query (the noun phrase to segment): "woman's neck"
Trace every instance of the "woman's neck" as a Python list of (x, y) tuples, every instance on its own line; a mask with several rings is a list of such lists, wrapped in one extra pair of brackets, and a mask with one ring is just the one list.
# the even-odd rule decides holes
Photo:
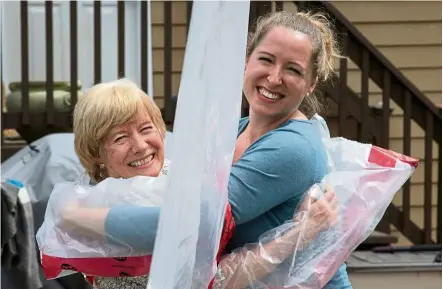
[(286, 116), (282, 117), (265, 118), (262, 116), (255, 115), (253, 111), (250, 111), (248, 128), (246, 128), (245, 133), (247, 138), (251, 143), (255, 141), (266, 133), (272, 130), (277, 128), (281, 125), (287, 121), (291, 119), (304, 119), (297, 110), (292, 113)]

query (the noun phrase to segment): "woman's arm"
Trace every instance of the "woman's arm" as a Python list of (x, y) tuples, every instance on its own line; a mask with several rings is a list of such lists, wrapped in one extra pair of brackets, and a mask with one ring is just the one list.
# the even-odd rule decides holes
[(319, 179), (315, 178), (320, 175), (317, 157), (316, 147), (302, 135), (289, 131), (279, 131), (277, 135), (266, 135), (260, 141), (253, 144), (232, 167), (229, 179), (228, 190), (228, 196), (235, 222), (238, 225), (248, 222), (260, 216), (287, 201), (296, 198), (301, 201), (303, 194)]
[[(315, 150), (309, 141), (302, 136), (291, 132), (280, 132), (279, 138), (264, 138), (262, 143), (253, 145), (237, 163), (233, 165), (229, 179), (228, 194), (234, 219), (237, 225), (244, 223), (257, 217), (291, 198), (303, 195), (315, 181), (313, 177), (316, 173), (315, 156)], [(62, 221), (63, 229), (71, 230), (91, 237), (104, 239), (110, 243), (123, 244), (146, 251), (152, 250), (155, 239), (160, 211), (160, 207), (141, 207), (133, 205), (127, 205), (108, 209), (74, 208), (69, 210), (70, 214), (66, 214)]]
[(242, 289), (263, 278), (273, 271), (280, 264), (289, 257), (293, 255), (295, 251), (302, 249), (308, 243), (312, 240), (322, 231), (336, 224), (338, 217), (338, 202), (334, 192), (330, 188), (320, 200), (314, 201), (308, 194), (300, 207), (299, 212), (291, 223), (287, 223), (271, 231), (274, 238), (264, 244), (260, 243), (255, 245), (250, 244), (224, 257), (220, 262), (214, 285), (214, 289), (219, 288)]
[(278, 240), (274, 240), (264, 245), (260, 244), (245, 246), (226, 256), (220, 261), (214, 284), (214, 289), (230, 288), (235, 289), (242, 289), (265, 277), (274, 270), (279, 264), (290, 256), (296, 249), (298, 242), (302, 237), (301, 231), (299, 227), (294, 227), (284, 234), (280, 236)]
[(146, 252), (152, 252), (154, 246), (160, 211), (160, 207), (148, 207), (132, 205), (122, 205), (111, 208), (85, 208), (75, 204), (66, 209), (61, 216), (61, 221), (58, 225), (62, 230), (104, 241), (116, 245), (121, 245)]
[(105, 239), (105, 223), (104, 221), (109, 212), (109, 208), (82, 208), (76, 204), (71, 204), (61, 213), (60, 217), (60, 221), (57, 225), (66, 232), (70, 232), (84, 236), (89, 237), (96, 239)]

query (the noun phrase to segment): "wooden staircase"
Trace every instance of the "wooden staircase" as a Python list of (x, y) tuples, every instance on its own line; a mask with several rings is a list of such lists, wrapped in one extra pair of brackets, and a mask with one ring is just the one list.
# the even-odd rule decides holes
[[(342, 1), (334, 1), (333, 4), (371, 43), (435, 105), (441, 105), (441, 37), (442, 17), (441, 13), (442, 3), (433, 1), (411, 1), (407, 2), (385, 1), (380, 2)], [(425, 177), (424, 173), (425, 155), (425, 131), (411, 120), (411, 133), (410, 154), (421, 160), (421, 164), (411, 179), (410, 186), (410, 212), (411, 220), (418, 225), (420, 229), (424, 229), (424, 190)], [(398, 152), (403, 152), (403, 133), (404, 111), (392, 99), (389, 106), (392, 111), (390, 119), (389, 147)], [(438, 142), (432, 141), (432, 161), (433, 165), (432, 188), (432, 215), (431, 234), (433, 240), (437, 240), (438, 185), (437, 167), (438, 163)], [(348, 64), (348, 84), (355, 92), (360, 93), (361, 79), (361, 69), (350, 60)], [(374, 105), (382, 101), (382, 91), (373, 81), (369, 79), (369, 105)], [(391, 234), (399, 237), (398, 245), (408, 245), (412, 243), (396, 228), (391, 225)], [(401, 208), (403, 195), (403, 191), (401, 188), (394, 199), (393, 204)]]

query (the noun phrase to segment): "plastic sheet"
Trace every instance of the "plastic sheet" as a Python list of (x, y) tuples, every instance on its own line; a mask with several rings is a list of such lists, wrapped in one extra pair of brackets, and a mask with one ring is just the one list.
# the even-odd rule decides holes
[[(165, 164), (158, 177), (149, 177), (139, 176), (127, 179), (108, 178), (96, 185), (89, 185), (89, 179), (86, 175), (82, 176), (74, 182), (63, 182), (55, 186), (48, 203), (44, 222), (38, 231), (36, 237), (41, 253), (41, 260), (45, 275), (49, 279), (57, 278), (78, 272), (88, 276), (114, 277), (125, 276), (141, 276), (149, 274), (152, 260), (152, 250), (135, 248), (119, 240), (108, 242), (114, 237), (109, 235), (98, 236), (97, 234), (90, 235), (90, 231), (99, 230), (100, 226), (79, 217), (85, 209), (97, 210), (113, 208), (122, 205), (131, 205), (139, 207), (161, 207), (165, 199), (168, 181), (169, 161), (165, 159)], [(225, 223), (223, 239), (228, 240), (234, 224)], [(228, 205), (225, 216), (229, 221), (232, 217)], [(220, 242), (217, 238), (217, 247)], [(134, 235), (139, 234), (135, 230)]]
[[(55, 185), (64, 182), (73, 182), (83, 175), (84, 170), (74, 150), (74, 133), (57, 133), (48, 135), (37, 140), (17, 152), (2, 163), (1, 168), (2, 179), (12, 179), (17, 180), (26, 185), (33, 208), (36, 227), (35, 232), (43, 222), (47, 204)], [(172, 133), (167, 132), (165, 142), (165, 156), (168, 157), (171, 152), (172, 137)], [(87, 178), (82, 180), (87, 183), (89, 181)]]
[(150, 275), (147, 288), (178, 289), (191, 289), (207, 288), (216, 271), (216, 258), (225, 218), (225, 209), (227, 201), (227, 183), (230, 172), (240, 116), (241, 101), (248, 28), (249, 1), (193, 1), (192, 17), (188, 37), (174, 125), (174, 142), (172, 146), (170, 179), (165, 204), (162, 208)]
[(61, 133), (48, 135), (35, 141), (22, 149), (3, 162), (1, 166), (2, 179), (12, 179), (17, 180), (26, 185), (33, 209), (35, 225), (35, 232), (43, 221), (47, 203), (54, 187), (56, 183), (70, 181), (74, 181), (81, 175), (84, 170), (77, 157), (74, 150), (72, 133)]
[(84, 175), (74, 182), (65, 182), (57, 184), (54, 188), (47, 206), (44, 223), (37, 233), (37, 240), (43, 254), (66, 258), (99, 257), (125, 257), (151, 254), (151, 251), (138, 251), (125, 244), (111, 244), (107, 242), (100, 242), (93, 238), (84, 238), (75, 234), (75, 229), (70, 230), (70, 222), (75, 222), (76, 229), (87, 229), (89, 223), (81, 223), (71, 219), (72, 208), (89, 208), (93, 209), (108, 208), (128, 204), (140, 207), (162, 207), (167, 183), (167, 168), (170, 161), (165, 161), (166, 164), (158, 177), (151, 177), (139, 176), (127, 179), (108, 178), (95, 185), (89, 185), (89, 177)]
[(44, 222), (38, 231), (36, 237), (42, 256), (42, 263), (46, 277), (50, 279), (59, 277), (78, 272), (94, 276), (118, 276), (122, 275), (137, 276), (146, 275), (149, 270), (152, 251), (141, 251), (121, 242), (107, 242), (105, 238), (112, 238), (112, 236), (104, 236), (100, 238), (96, 236), (89, 236), (85, 233), (78, 233), (80, 231), (94, 230), (90, 223), (78, 221), (78, 208), (101, 209), (112, 208), (119, 205), (135, 205), (139, 207), (160, 207), (163, 203), (166, 190), (169, 161), (165, 160), (165, 164), (160, 175), (156, 177), (149, 177), (139, 176), (127, 179), (108, 178), (96, 185), (89, 185), (89, 177), (85, 176), (81, 177), (74, 182), (66, 182), (60, 183), (55, 186), (48, 203)]
[[(364, 144), (341, 138), (330, 138), (328, 129), (323, 119), (317, 115), (319, 130), (323, 137), (328, 157), (329, 172), (320, 184), (315, 184), (305, 195), (304, 200), (292, 219), (281, 226), (262, 235), (258, 244), (248, 244), (221, 259), (213, 288), (304, 288), (323, 288), (356, 247), (360, 244), (373, 232), (396, 193), (412, 174), (418, 165), (418, 160), (368, 144)], [(338, 212), (334, 214), (324, 203), (326, 196), (324, 194), (326, 185), (331, 186), (336, 195)], [(337, 218), (332, 223), (327, 221), (328, 216)]]
[[(306, 194), (303, 202), (294, 214), (294, 218), (283, 225), (263, 234), (257, 244), (249, 244), (222, 258), (215, 277), (214, 288), (321, 288), (326, 284), (355, 248), (368, 237), (380, 220), (395, 194), (411, 175), (418, 164), (415, 159), (367, 144), (363, 144), (341, 138), (329, 138), (327, 127), (323, 120), (317, 116), (320, 130), (323, 136), (328, 158), (329, 173), (320, 184), (315, 184)], [(152, 260), (150, 251), (140, 251), (126, 245), (118, 246), (83, 237), (74, 236), (61, 226), (60, 215), (67, 211), (71, 202), (79, 203), (87, 207), (111, 207), (121, 204), (134, 204), (145, 206), (161, 206), (164, 200), (167, 184), (167, 165), (158, 178), (138, 177), (124, 180), (108, 178), (96, 186), (86, 185), (82, 179), (74, 183), (65, 182), (56, 186), (50, 200), (45, 221), (37, 236), (42, 255), (43, 267), (48, 278), (54, 278), (78, 271), (87, 275), (104, 276), (138, 276), (148, 274)], [(324, 201), (325, 186), (331, 186), (336, 195), (336, 214), (332, 213)], [(223, 176), (217, 183), (222, 185), (226, 180)], [(225, 230), (233, 227), (225, 223)], [(223, 192), (223, 187), (218, 187), (219, 192)], [(223, 237), (225, 243), (229, 233)], [(207, 286), (203, 281), (200, 287)], [(213, 260), (208, 258), (208, 264)]]

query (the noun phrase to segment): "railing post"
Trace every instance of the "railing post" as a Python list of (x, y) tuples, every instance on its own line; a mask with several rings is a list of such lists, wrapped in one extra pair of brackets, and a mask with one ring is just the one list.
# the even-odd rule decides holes
[[(149, 94), (148, 89), (148, 31), (148, 15), (147, 17), (148, 9), (148, 1), (141, 1), (140, 4), (140, 57), (141, 61), (140, 65), (141, 73), (141, 88), (145, 93)], [(148, 95), (152, 98), (155, 97), (152, 95)]]
[(52, 1), (45, 1), (45, 14), (46, 46), (46, 124), (52, 126), (54, 125), (55, 110), (54, 99), (54, 75), (53, 71), (54, 67), (53, 62), (53, 10)]
[(190, 23), (192, 14), (193, 1), (189, 0), (188, 0), (186, 4), (186, 13), (187, 22), (186, 24), (187, 28), (186, 30), (188, 34), (189, 32)]
[(427, 112), (425, 116), (426, 121), (425, 138), (425, 157), (424, 164), (425, 168), (424, 173), (424, 219), (425, 243), (428, 244), (433, 244), (432, 237), (432, 196), (433, 160), (432, 144), (433, 142), (433, 133), (434, 129), (433, 116), (430, 112)]
[(275, 1), (275, 5), (277, 13), (278, 12), (284, 10), (284, 2), (282, 1)]
[(118, 35), (117, 39), (118, 55), (118, 61), (117, 59), (118, 67), (118, 78), (121, 78), (125, 76), (125, 1), (118, 1), (117, 4), (117, 26)]
[[(348, 113), (347, 108), (347, 100), (345, 92), (347, 88), (347, 81), (348, 65), (347, 58), (341, 58), (339, 65), (339, 128), (338, 130), (339, 136), (344, 136), (346, 129), (347, 117)], [(347, 55), (348, 44), (348, 40), (346, 28), (344, 26), (340, 26), (340, 31), (342, 35), (342, 51), (343, 55)]]
[[(407, 89), (404, 94), (404, 99), (403, 122), (403, 154), (407, 155), (411, 155), (411, 119), (412, 101), (410, 92)], [(402, 231), (407, 230), (407, 222), (410, 218), (410, 206), (411, 208), (410, 199), (410, 190), (411, 188), (410, 183), (410, 179), (408, 179), (402, 188), (403, 190), (402, 208), (404, 219), (403, 218)]]
[[(443, 179), (442, 172), (442, 146), (441, 139), (438, 145), (438, 178), (437, 193), (438, 197), (437, 206), (437, 243), (442, 245), (442, 208), (443, 204), (442, 197), (443, 192), (442, 191), (442, 177)], [(441, 114), (441, 109), (440, 112)]]
[(361, 121), (359, 125), (359, 135), (358, 137), (360, 142), (368, 142), (368, 128), (367, 124), (369, 116), (369, 106), (368, 102), (369, 98), (369, 81), (370, 59), (369, 53), (367, 50), (363, 50), (363, 55), (361, 73), (362, 71), (361, 82), (361, 90), (360, 105)]
[(21, 34), (21, 96), (22, 98), (21, 103), (22, 125), (30, 125), (30, 117), (29, 94), (29, 56), (28, 49), (29, 51), (28, 38), (28, 1), (20, 1), (20, 6)]
[(383, 74), (383, 82), (382, 105), (382, 112), (381, 121), (382, 125), (381, 130), (382, 131), (381, 138), (381, 144), (380, 142), (381, 147), (388, 149), (389, 147), (389, 137), (390, 115), (390, 108), (391, 86), (391, 75), (389, 71), (385, 70)]
[(93, 7), (94, 25), (94, 84), (97, 84), (101, 82), (101, 1), (94, 1)]
[[(70, 1), (70, 35), (71, 39), (70, 44), (70, 83), (71, 105), (71, 113), (72, 113), (77, 102), (77, 94), (78, 89), (77, 85), (78, 79), (78, 49), (77, 26), (77, 1)], [(71, 119), (71, 126), (72, 124), (72, 116)]]
[(173, 126), (173, 121), (175, 112), (174, 110), (172, 98), (172, 1), (164, 1), (163, 7), (164, 11), (164, 58), (163, 85), (164, 109), (164, 116), (165, 122), (167, 126)]

